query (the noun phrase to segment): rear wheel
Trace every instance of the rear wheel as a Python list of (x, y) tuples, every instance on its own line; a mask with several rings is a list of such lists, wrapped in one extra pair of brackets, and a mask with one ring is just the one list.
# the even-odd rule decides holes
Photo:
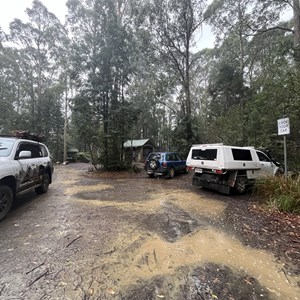
[(235, 192), (237, 192), (239, 194), (244, 194), (246, 192), (247, 188), (247, 179), (244, 177), (237, 177), (235, 183), (234, 188)]
[(43, 180), (42, 185), (35, 189), (36, 193), (38, 194), (42, 194), (47, 192), (50, 182), (50, 177), (48, 172), (45, 172), (43, 175)]
[(175, 172), (174, 168), (170, 168), (168, 174), (168, 178), (170, 179), (174, 178), (175, 174)]
[(6, 217), (12, 206), (13, 202), (13, 193), (10, 187), (9, 186), (1, 185), (0, 186), (0, 221)]

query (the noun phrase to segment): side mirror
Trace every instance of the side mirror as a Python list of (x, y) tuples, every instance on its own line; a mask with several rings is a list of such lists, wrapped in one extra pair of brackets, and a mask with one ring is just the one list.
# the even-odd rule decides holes
[(18, 159), (22, 159), (31, 158), (32, 156), (32, 155), (31, 151), (21, 151), (19, 154), (19, 155)]

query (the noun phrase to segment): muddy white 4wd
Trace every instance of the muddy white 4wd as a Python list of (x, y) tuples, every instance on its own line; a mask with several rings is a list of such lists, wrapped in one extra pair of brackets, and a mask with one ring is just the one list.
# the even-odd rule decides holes
[(47, 192), (49, 184), (52, 182), (53, 166), (48, 149), (44, 144), (35, 141), (13, 137), (0, 137), (0, 222), (7, 215), (12, 206), (14, 200), (17, 195), (33, 189), (39, 194)]
[(246, 192), (247, 188), (254, 185), (256, 179), (268, 176), (273, 176), (281, 170), (276, 163), (264, 153), (251, 147), (242, 147), (226, 146), (222, 144), (202, 144), (192, 146), (187, 159), (187, 166), (195, 170), (193, 178), (193, 185), (213, 189), (225, 194), (229, 194), (232, 187), (236, 192), (241, 194)]

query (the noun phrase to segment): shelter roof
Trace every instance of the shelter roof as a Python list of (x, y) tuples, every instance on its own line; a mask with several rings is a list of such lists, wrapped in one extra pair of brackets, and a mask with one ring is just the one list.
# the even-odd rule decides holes
[(140, 139), (138, 140), (127, 140), (124, 144), (124, 148), (137, 147), (141, 147), (148, 143), (150, 143), (152, 146), (153, 144), (150, 139)]

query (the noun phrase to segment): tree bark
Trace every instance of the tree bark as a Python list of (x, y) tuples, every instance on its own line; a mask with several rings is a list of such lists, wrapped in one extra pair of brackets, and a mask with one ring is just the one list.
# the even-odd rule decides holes
[(67, 160), (67, 124), (68, 120), (67, 115), (68, 104), (67, 89), (67, 83), (66, 85), (65, 97), (65, 101), (64, 120), (64, 148), (63, 161), (66, 162)]
[(300, 70), (300, 1), (298, 0), (293, 0), (293, 6), (294, 24), (294, 57), (297, 67), (298, 70)]

